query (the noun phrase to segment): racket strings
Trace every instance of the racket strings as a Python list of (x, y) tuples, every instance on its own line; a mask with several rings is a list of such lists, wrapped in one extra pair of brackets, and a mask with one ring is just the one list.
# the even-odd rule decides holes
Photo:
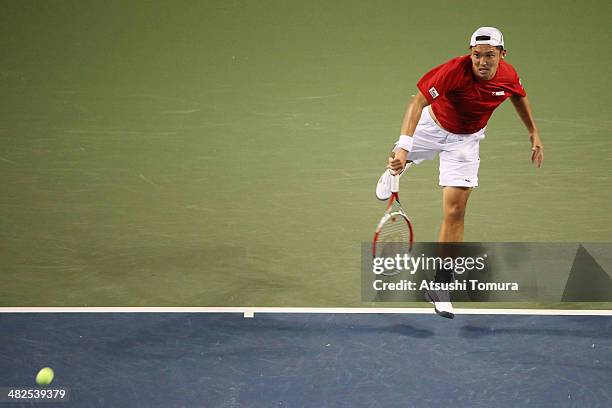
[(402, 215), (398, 214), (392, 214), (390, 218), (384, 223), (380, 231), (377, 242), (385, 242), (410, 243), (410, 230), (406, 221)]
[[(406, 220), (400, 213), (391, 213), (390, 218), (386, 220), (379, 232), (375, 245), (375, 257), (394, 258), (398, 255), (410, 252), (409, 244), (411, 241), (411, 236), (410, 229)], [(384, 271), (382, 275), (390, 277), (400, 274), (400, 270), (392, 268)]]
[[(409, 252), (409, 244), (411, 241), (411, 232), (405, 218), (400, 213), (391, 213), (391, 217), (386, 220), (379, 232), (375, 245), (375, 256), (389, 258), (394, 258), (397, 254), (401, 254)], [(397, 273), (397, 271), (389, 271), (384, 275), (393, 275)]]

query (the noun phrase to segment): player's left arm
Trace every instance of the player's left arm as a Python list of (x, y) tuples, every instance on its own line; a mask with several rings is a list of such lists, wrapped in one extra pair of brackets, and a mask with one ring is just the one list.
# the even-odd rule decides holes
[(539, 168), (541, 167), (544, 158), (543, 151), (543, 144), (539, 135), (539, 132), (532, 115), (530, 103), (527, 96), (514, 95), (510, 98), (518, 114), (528, 131), (531, 143), (531, 148), (532, 152), (531, 157), (532, 162)]

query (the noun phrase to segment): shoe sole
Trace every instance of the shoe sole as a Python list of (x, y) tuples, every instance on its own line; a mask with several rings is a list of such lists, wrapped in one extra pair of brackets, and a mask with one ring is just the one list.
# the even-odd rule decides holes
[[(375, 197), (380, 201), (386, 201), (390, 199), (392, 195), (392, 193), (386, 198), (380, 198), (376, 193), (375, 191)], [(378, 187), (378, 182), (377, 185)]]
[(390, 199), (392, 195), (392, 193), (386, 198), (381, 198), (376, 194), (376, 190), (375, 193), (375, 197), (380, 201), (386, 201)]
[(454, 313), (447, 312), (438, 310), (436, 307), (435, 302), (430, 295), (426, 291), (425, 296), (426, 300), (431, 303), (434, 307), (434, 310), (436, 314), (442, 317), (449, 319), (453, 319), (454, 317)]

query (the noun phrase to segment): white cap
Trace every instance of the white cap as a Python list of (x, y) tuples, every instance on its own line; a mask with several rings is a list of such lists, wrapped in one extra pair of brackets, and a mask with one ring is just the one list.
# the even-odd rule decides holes
[(499, 46), (504, 47), (504, 42), (503, 35), (500, 30), (494, 27), (480, 27), (472, 34), (470, 42), (470, 47), (472, 47), (481, 44), (486, 44), (494, 46)]

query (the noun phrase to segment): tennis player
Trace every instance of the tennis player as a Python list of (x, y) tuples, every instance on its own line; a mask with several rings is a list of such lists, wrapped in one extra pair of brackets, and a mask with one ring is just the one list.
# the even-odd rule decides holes
[[(464, 232), (464, 217), (469, 196), (473, 188), (478, 185), (479, 153), (479, 143), (485, 137), (486, 125), (494, 110), (509, 97), (527, 129), (531, 144), (531, 160), (539, 169), (543, 161), (543, 145), (531, 112), (529, 101), (516, 71), (505, 59), (507, 53), (501, 31), (493, 27), (480, 27), (470, 36), (470, 54), (455, 58), (430, 70), (417, 83), (418, 91), (408, 106), (401, 127), (401, 134), (389, 159), (388, 167), (379, 180), (376, 190), (377, 199), (386, 200), (391, 196), (391, 177), (395, 174), (402, 174), (413, 164), (433, 159), (439, 154), (439, 183), (442, 187), (443, 209), (443, 219), (438, 238), (438, 242), (462, 242)], [(447, 292), (439, 296), (428, 292), (428, 300), (432, 302), (438, 315), (452, 318), (454, 314)]]

